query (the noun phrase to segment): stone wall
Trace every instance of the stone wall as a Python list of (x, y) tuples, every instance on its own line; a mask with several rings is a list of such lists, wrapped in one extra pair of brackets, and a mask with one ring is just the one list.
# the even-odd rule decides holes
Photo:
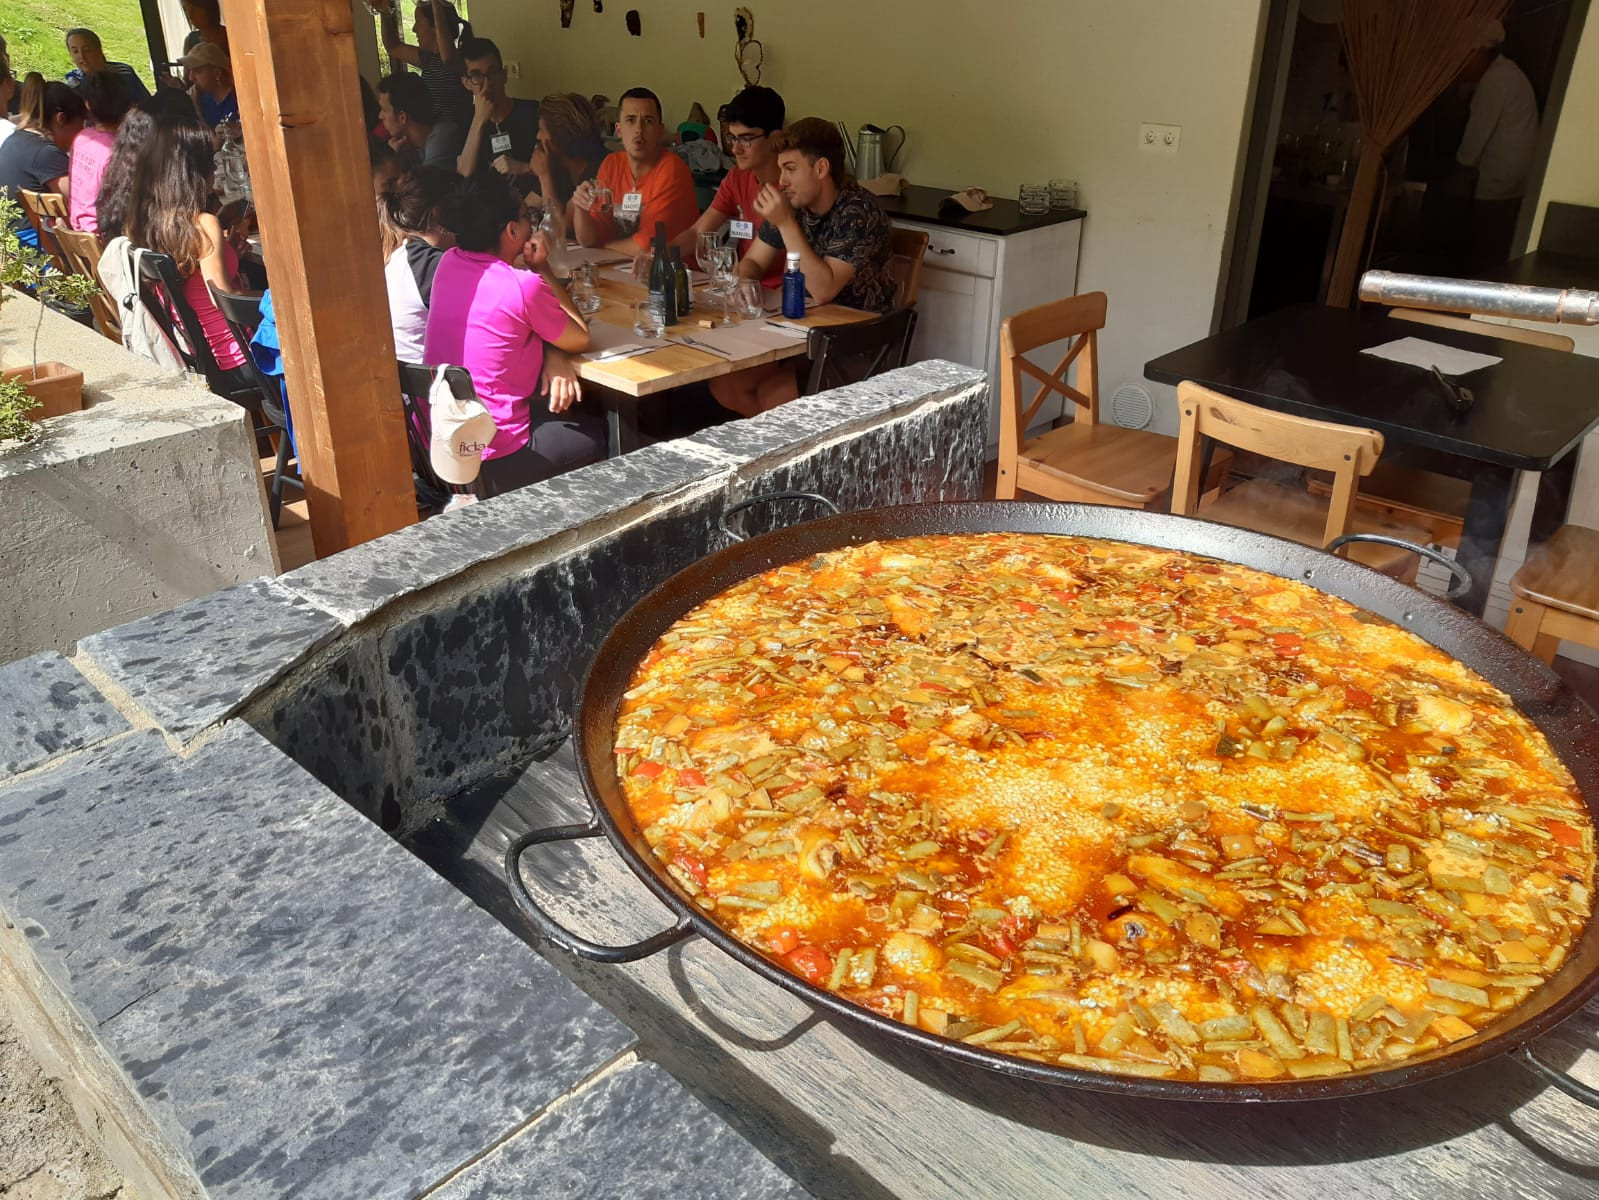
[[(48, 649), (68, 650), (80, 637), (277, 570), (252, 438), (244, 410), (125, 351), (93, 330), (46, 310), (39, 348), (41, 360), (60, 360), (84, 372), (85, 410), (42, 421), (40, 437), (32, 444), (0, 443), (0, 572), (5, 582), (0, 614), (0, 662)], [(27, 366), (32, 360), (32, 332), (38, 307), (30, 298), (14, 295), (0, 309), (0, 367)]]

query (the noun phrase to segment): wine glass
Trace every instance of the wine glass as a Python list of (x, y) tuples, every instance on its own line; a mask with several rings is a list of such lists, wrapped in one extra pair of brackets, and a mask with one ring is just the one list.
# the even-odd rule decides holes
[(699, 233), (697, 239), (697, 261), (702, 270), (709, 270), (713, 253), (720, 244), (721, 235), (720, 231)]
[(716, 294), (725, 295), (732, 290), (737, 255), (734, 246), (718, 244), (712, 251), (710, 272), (712, 280), (711, 290)]

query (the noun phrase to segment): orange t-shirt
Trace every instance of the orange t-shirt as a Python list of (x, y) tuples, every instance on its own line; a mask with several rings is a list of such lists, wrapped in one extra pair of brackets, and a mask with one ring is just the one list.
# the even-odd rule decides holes
[[(658, 222), (664, 222), (668, 239), (673, 239), (696, 222), (699, 216), (692, 175), (686, 163), (669, 149), (636, 183), (626, 152), (618, 151), (611, 154), (602, 162), (597, 174), (597, 183), (611, 190), (612, 210), (593, 214), (600, 231), (602, 244), (623, 236), (630, 236), (641, 249), (648, 248)], [(636, 190), (641, 194), (641, 210), (634, 214), (624, 213), (624, 196)]]

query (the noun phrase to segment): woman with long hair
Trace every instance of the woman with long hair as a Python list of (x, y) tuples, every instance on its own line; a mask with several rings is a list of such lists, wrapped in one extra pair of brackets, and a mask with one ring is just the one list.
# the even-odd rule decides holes
[(593, 177), (607, 154), (597, 113), (589, 101), (577, 93), (556, 93), (544, 97), (539, 106), (538, 144), (530, 162), (547, 210), (555, 214), (558, 220), (557, 231), (563, 238), (571, 226), (569, 209), (572, 193), (577, 183)]
[(106, 242), (126, 232), (125, 225), (135, 168), (151, 131), (160, 123), (184, 124), (199, 127), (200, 119), (186, 92), (163, 87), (131, 108), (118, 128), (101, 182), (96, 204), (96, 231), (101, 241)]
[[(86, 108), (83, 99), (65, 83), (52, 82), (31, 86), (38, 73), (29, 73), (23, 124), (0, 144), (0, 190), (15, 200), (18, 190), (59, 192), (70, 199), (70, 148), (85, 124)], [(13, 230), (24, 245), (38, 247), (38, 234), (24, 216)]]
[(423, 348), (434, 277), (439, 261), (455, 239), (439, 222), (439, 205), (460, 180), (453, 171), (442, 168), (419, 166), (401, 175), (378, 199), (378, 217), (385, 267), (385, 276), (396, 355), (402, 362), (423, 363)]
[(471, 25), (462, 19), (449, 0), (417, 0), (412, 30), (417, 44), (407, 44), (400, 33), (398, 0), (368, 0), (369, 6), (379, 14), (384, 47), (391, 61), (417, 67), (433, 101), (437, 123), (452, 126), (451, 140), (458, 146), (471, 122), (472, 100), (463, 83), (464, 63), (459, 52), (459, 46), (473, 35)]
[(217, 217), (206, 209), (212, 186), (215, 153), (210, 132), (197, 123), (157, 122), (148, 135), (133, 171), (125, 233), (134, 246), (169, 255), (175, 261), (186, 301), (195, 314), (219, 368), (230, 373), (243, 365), (245, 355), (209, 296), (207, 282), (229, 291), (242, 291), (236, 252), (226, 239)]

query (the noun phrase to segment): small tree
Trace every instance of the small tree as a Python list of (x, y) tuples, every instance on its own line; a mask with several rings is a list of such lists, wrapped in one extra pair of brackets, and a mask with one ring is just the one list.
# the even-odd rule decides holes
[(31, 395), (19, 380), (0, 380), (0, 443), (10, 440), (25, 442), (32, 441), (37, 434), (38, 427), (28, 415), (32, 410), (41, 406), (42, 402)]
[(101, 290), (96, 280), (82, 275), (61, 273), (55, 269), (48, 255), (38, 248), (22, 245), (16, 230), (25, 217), (20, 203), (0, 193), (0, 305), (10, 298), (7, 288), (14, 286), (30, 290), (40, 303), (32, 343), (30, 379), (38, 379), (38, 345), (42, 327), (44, 307), (49, 304), (80, 309)]

